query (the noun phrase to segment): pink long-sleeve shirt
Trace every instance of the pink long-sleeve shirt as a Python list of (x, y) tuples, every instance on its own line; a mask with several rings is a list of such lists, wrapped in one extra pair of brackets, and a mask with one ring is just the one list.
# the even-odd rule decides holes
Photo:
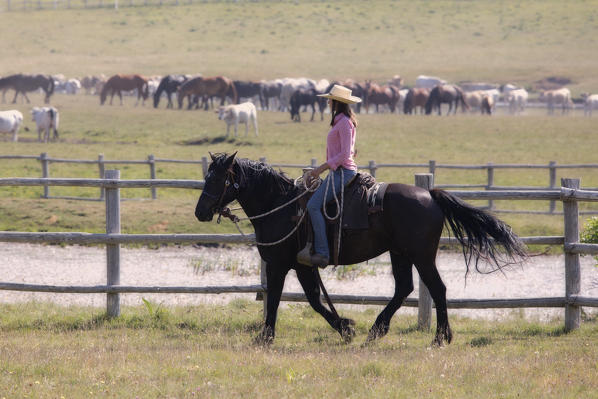
[(327, 163), (332, 170), (336, 170), (340, 166), (350, 170), (357, 170), (357, 166), (353, 158), (355, 151), (355, 146), (356, 130), (350, 119), (345, 114), (340, 114), (335, 117), (334, 124), (327, 136)]

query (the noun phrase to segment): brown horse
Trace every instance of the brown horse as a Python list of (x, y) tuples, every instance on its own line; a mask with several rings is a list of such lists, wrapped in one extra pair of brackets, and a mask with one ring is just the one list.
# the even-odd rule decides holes
[(403, 106), (403, 110), (405, 114), (417, 113), (417, 107), (420, 107), (420, 113), (423, 114), (425, 105), (428, 99), (430, 91), (426, 88), (411, 88), (407, 93)]
[(141, 97), (143, 99), (142, 106), (149, 95), (148, 79), (140, 75), (126, 75), (116, 74), (109, 78), (101, 91), (100, 98), (101, 106), (105, 103), (108, 93), (111, 93), (110, 105), (112, 105), (113, 98), (116, 93), (120, 99), (120, 104), (123, 105), (122, 96), (122, 91), (129, 91), (137, 89), (137, 101), (135, 105), (137, 106)]
[(430, 92), (430, 94), (425, 106), (426, 115), (430, 115), (434, 109), (438, 109), (438, 115), (441, 115), (441, 104), (446, 102), (449, 106), (447, 114), (449, 116), (452, 110), (454, 115), (456, 113), (458, 105), (461, 104), (463, 110), (469, 110), (469, 107), (465, 100), (463, 91), (459, 87), (454, 85), (445, 84), (443, 85), (439, 85), (433, 88)]
[(399, 100), (399, 90), (397, 87), (390, 85), (381, 86), (368, 80), (365, 82), (364, 99), (366, 113), (369, 113), (369, 107), (371, 104), (375, 104), (377, 113), (379, 109), (379, 105), (384, 104), (388, 105), (391, 112), (394, 112), (396, 106)]
[(3, 93), (3, 103), (5, 100), (5, 94), (8, 89), (12, 89), (15, 90), (15, 95), (12, 103), (16, 103), (16, 100), (19, 93), (23, 95), (28, 103), (31, 103), (26, 94), (26, 92), (30, 92), (41, 88), (45, 93), (45, 103), (49, 103), (50, 98), (54, 91), (54, 81), (52, 77), (39, 74), (37, 75), (14, 74), (0, 79), (0, 89)]
[(227, 94), (231, 94), (233, 104), (237, 102), (237, 92), (234, 84), (231, 79), (221, 76), (207, 78), (197, 77), (189, 80), (180, 86), (177, 93), (178, 97), (179, 109), (182, 108), (184, 98), (187, 97), (189, 102), (188, 109), (191, 109), (193, 103), (192, 101), (192, 97), (197, 97), (202, 98), (205, 111), (208, 109), (208, 99), (214, 96), (221, 99), (221, 106), (224, 105)]

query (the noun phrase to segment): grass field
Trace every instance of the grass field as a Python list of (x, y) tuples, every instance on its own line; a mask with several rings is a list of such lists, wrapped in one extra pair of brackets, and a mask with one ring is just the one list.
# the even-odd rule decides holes
[(165, 309), (155, 305), (123, 309), (123, 317), (109, 321), (97, 309), (63, 308), (43, 304), (2, 305), (0, 315), (0, 375), (1, 397), (12, 398), (108, 397), (129, 398), (193, 398), (283, 397), (288, 398), (384, 397), (401, 398), (423, 397), (472, 398), (596, 398), (598, 390), (598, 350), (595, 343), (598, 338), (597, 320), (586, 320), (580, 330), (565, 335), (559, 323), (538, 324), (517, 319), (495, 322), (452, 319), (454, 342), (443, 348), (429, 348), (433, 334), (415, 330), (416, 320), (410, 317), (396, 317), (387, 336), (378, 342), (366, 347), (361, 346), (378, 310), (374, 307), (365, 312), (348, 312), (357, 322), (356, 342), (345, 345), (317, 314), (304, 305), (294, 305), (280, 312), (277, 340), (270, 348), (255, 346), (251, 341), (259, 329), (261, 308), (257, 303), (238, 300), (226, 306)]

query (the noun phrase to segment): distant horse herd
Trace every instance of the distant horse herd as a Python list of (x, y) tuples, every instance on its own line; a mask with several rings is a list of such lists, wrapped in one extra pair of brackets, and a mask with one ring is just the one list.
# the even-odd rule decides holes
[[(441, 114), (442, 104), (448, 104), (447, 115), (456, 114), (458, 107), (464, 112), (478, 112), (489, 115), (493, 114), (499, 100), (514, 115), (523, 113), (528, 105), (529, 93), (525, 88), (509, 84), (472, 83), (452, 84), (437, 77), (421, 75), (417, 77), (414, 87), (403, 86), (403, 78), (397, 75), (385, 83), (376, 83), (369, 80), (358, 82), (352, 79), (331, 82), (325, 79), (317, 81), (309, 78), (286, 78), (257, 81), (233, 80), (224, 76), (203, 77), (179, 74), (148, 78), (138, 74), (117, 74), (107, 78), (103, 75), (97, 76), (87, 76), (81, 79), (66, 79), (62, 76), (16, 74), (0, 78), (0, 90), (2, 94), (2, 103), (6, 103), (6, 91), (14, 90), (12, 104), (16, 103), (20, 93), (29, 105), (28, 92), (41, 91), (44, 95), (44, 103), (48, 104), (52, 95), (57, 91), (74, 95), (82, 88), (89, 94), (99, 94), (100, 105), (104, 105), (109, 96), (112, 106), (114, 95), (118, 96), (122, 106), (124, 95), (136, 95), (136, 105), (143, 104), (152, 95), (154, 108), (158, 108), (162, 97), (167, 99), (167, 108), (174, 108), (173, 95), (180, 110), (187, 99), (186, 109), (205, 109), (214, 108), (214, 98), (219, 99), (220, 107), (224, 106), (227, 101), (231, 104), (239, 104), (241, 100), (250, 101), (262, 110), (276, 110), (289, 112), (292, 121), (301, 122), (301, 112), (310, 109), (312, 122), (317, 109), (321, 120), (328, 104), (317, 94), (327, 93), (334, 84), (340, 84), (352, 90), (352, 94), (361, 98), (364, 102), (354, 105), (355, 112), (394, 112), (408, 114)], [(553, 90), (546, 90), (539, 93), (538, 101), (546, 104), (548, 114), (554, 114), (558, 108), (565, 115), (573, 106), (570, 90), (565, 87)], [(594, 109), (598, 109), (598, 94), (582, 94), (585, 115), (591, 116)], [(0, 121), (0, 132), (11, 133), (16, 138), (14, 116)]]

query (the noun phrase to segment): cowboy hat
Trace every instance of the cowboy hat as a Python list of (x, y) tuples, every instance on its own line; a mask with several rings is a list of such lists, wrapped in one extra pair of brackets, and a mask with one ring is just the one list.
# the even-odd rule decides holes
[(335, 84), (332, 88), (329, 93), (325, 94), (318, 94), (319, 97), (329, 98), (335, 100), (345, 103), (352, 104), (359, 103), (362, 101), (361, 98), (351, 95), (352, 91), (346, 87)]

